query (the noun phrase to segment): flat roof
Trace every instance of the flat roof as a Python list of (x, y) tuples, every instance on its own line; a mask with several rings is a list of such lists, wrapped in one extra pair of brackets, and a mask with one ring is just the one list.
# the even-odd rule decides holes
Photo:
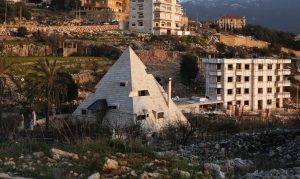
[(291, 63), (291, 59), (284, 59), (268, 58), (264, 58), (260, 57), (262, 58), (205, 58), (203, 59), (203, 63), (224, 63), (229, 62), (231, 63), (236, 61), (248, 63), (251, 62), (263, 62), (267, 63), (270, 62), (276, 62), (276, 61), (280, 63)]
[(220, 104), (224, 102), (221, 100), (211, 100), (207, 99), (206, 101), (199, 101), (199, 98), (198, 100), (194, 98), (195, 99), (191, 98), (179, 98), (181, 99), (173, 100), (173, 101), (175, 104), (180, 106), (181, 105), (203, 105), (216, 104)]

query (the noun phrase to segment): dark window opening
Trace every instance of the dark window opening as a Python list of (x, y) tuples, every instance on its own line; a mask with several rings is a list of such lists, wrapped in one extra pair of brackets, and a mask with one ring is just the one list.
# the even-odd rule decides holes
[(83, 109), (81, 112), (82, 115), (87, 115), (87, 110)]
[(149, 91), (147, 90), (140, 90), (142, 91), (138, 91), (138, 96), (149, 96)]
[(127, 86), (128, 82), (120, 82), (120, 86), (123, 87)]
[(158, 114), (157, 112), (157, 117), (158, 119), (163, 118), (164, 118), (164, 112), (159, 112)]
[(147, 115), (139, 115), (137, 118), (137, 120), (145, 120), (147, 117)]

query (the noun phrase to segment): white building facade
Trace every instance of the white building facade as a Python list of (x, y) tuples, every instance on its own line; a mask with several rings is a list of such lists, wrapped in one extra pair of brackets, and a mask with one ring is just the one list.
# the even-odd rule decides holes
[(145, 33), (151, 33), (157, 35), (178, 35), (178, 32), (181, 33), (181, 20), (183, 13), (182, 7), (179, 3), (179, 0), (131, 0), (130, 4), (129, 25), (129, 29), (133, 31)]
[(224, 109), (228, 109), (234, 107), (242, 108), (245, 111), (251, 111), (272, 110), (284, 107), (285, 101), (291, 97), (289, 92), (286, 92), (286, 88), (292, 84), (287, 77), (291, 75), (291, 71), (289, 67), (291, 60), (287, 59), (205, 59), (204, 62), (206, 70), (206, 96), (212, 100), (222, 100)]

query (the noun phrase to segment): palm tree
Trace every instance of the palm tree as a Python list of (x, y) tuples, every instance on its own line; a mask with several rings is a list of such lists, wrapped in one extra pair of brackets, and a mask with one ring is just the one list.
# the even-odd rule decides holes
[(1, 109), (2, 109), (3, 95), (4, 95), (6, 90), (9, 89), (8, 86), (8, 80), (11, 79), (12, 79), (11, 71), (12, 67), (12, 64), (9, 64), (6, 59), (1, 58), (0, 61), (0, 120), (2, 116), (2, 112)]
[(63, 98), (67, 96), (67, 92), (68, 90), (67, 86), (70, 80), (61, 75), (60, 76), (61, 66), (57, 62), (57, 60), (49, 61), (48, 59), (44, 59), (38, 61), (33, 68), (32, 72), (28, 74), (26, 78), (27, 90), (27, 97), (33, 99), (31, 100), (36, 101), (43, 102), (46, 106), (46, 127), (49, 128), (49, 118), (52, 107), (52, 105), (58, 104)]

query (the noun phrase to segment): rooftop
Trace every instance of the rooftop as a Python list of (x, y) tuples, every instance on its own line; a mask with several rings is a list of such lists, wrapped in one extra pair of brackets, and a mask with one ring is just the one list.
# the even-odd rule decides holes
[(219, 16), (218, 19), (244, 19), (245, 17), (246, 16), (232, 15), (226, 15), (224, 16)]

